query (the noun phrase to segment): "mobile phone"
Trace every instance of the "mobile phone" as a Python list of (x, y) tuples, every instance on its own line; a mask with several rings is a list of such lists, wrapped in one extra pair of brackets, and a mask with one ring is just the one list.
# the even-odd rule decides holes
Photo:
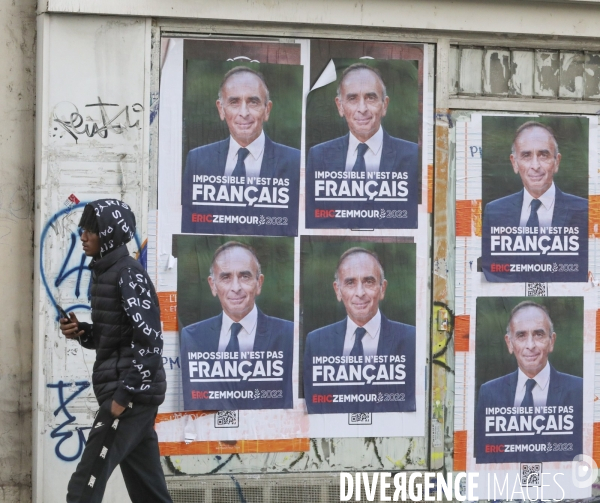
[(68, 320), (70, 319), (69, 316), (65, 310), (59, 305), (57, 305), (58, 311), (59, 309), (60, 316), (61, 318), (65, 318)]

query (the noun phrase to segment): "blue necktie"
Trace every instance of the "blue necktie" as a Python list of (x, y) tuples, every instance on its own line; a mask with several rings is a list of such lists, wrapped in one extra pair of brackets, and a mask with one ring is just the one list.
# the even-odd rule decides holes
[(533, 228), (539, 228), (539, 220), (537, 212), (541, 205), (541, 202), (537, 199), (533, 199), (531, 202), (531, 211), (526, 226)]
[(232, 173), (232, 176), (239, 177), (246, 177), (246, 171), (244, 162), (249, 153), (249, 149), (241, 147), (238, 151), (237, 156), (237, 162), (235, 167)]
[(526, 390), (525, 395), (521, 403), (521, 407), (533, 407), (534, 404), (533, 399), (532, 391), (536, 384), (536, 381), (533, 379), (528, 379), (526, 383)]
[(352, 171), (355, 172), (366, 172), (366, 166), (364, 156), (369, 147), (364, 143), (360, 143), (357, 148), (357, 157), (354, 165)]
[(236, 352), (240, 352), (239, 342), (238, 335), (242, 327), (241, 323), (233, 323), (231, 326), (231, 333), (229, 342), (225, 350), (227, 352), (233, 353)]
[(362, 327), (358, 327), (355, 332), (355, 339), (353, 347), (350, 353), (350, 356), (364, 356), (364, 351), (362, 341), (363, 338), (366, 333), (366, 329)]

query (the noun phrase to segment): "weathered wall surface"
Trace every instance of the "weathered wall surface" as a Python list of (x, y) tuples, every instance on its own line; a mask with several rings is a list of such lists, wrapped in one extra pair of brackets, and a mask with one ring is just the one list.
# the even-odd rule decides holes
[(32, 302), (34, 146), (35, 69), (36, 0), (1, 0), (0, 5), (0, 116), (2, 123), (0, 136), (0, 286), (0, 398), (0, 502), (29, 502), (31, 497), (31, 372), (32, 350)]
[[(89, 321), (90, 260), (82, 253), (77, 227), (83, 205), (100, 197), (122, 199), (131, 206), (136, 216), (138, 237), (131, 244), (130, 251), (135, 251), (144, 238), (147, 218), (147, 165), (149, 109), (148, 75), (150, 42), (150, 24), (145, 19), (38, 15), (36, 184), (34, 310), (34, 330), (33, 501), (47, 503), (64, 501), (69, 479), (78, 462), (97, 407), (91, 386), (91, 373), (96, 353), (82, 349), (76, 341), (67, 341), (60, 333), (58, 322), (58, 306), (76, 314), (80, 321)], [(128, 501), (123, 483), (113, 486), (105, 495), (105, 501)]]
[(540, 35), (544, 37), (557, 36), (597, 37), (597, 28), (600, 17), (600, 6), (597, 1), (583, 1), (571, 0), (555, 1), (513, 0), (500, 2), (494, 1), (452, 0), (422, 0), (418, 2), (411, 0), (360, 0), (356, 1), (340, 0), (306, 0), (299, 2), (292, 0), (255, 0), (251, 1), (225, 0), (217, 2), (210, 0), (172, 0), (168, 2), (161, 0), (106, 0), (102, 2), (91, 2), (84, 0), (45, 0), (39, 2), (39, 9), (44, 12), (101, 14), (223, 20), (245, 23), (250, 22), (262, 23), (277, 22), (306, 24), (312, 27), (327, 26), (380, 27), (384, 29), (398, 28), (432, 33), (436, 30), (457, 32), (463, 34), (471, 32), (498, 34)]

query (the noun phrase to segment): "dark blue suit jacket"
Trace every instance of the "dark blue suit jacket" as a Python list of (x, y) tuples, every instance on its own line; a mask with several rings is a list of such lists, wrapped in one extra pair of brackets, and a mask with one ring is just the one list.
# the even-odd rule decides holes
[[(265, 315), (259, 308), (258, 312), (256, 332), (253, 351), (276, 351), (283, 350), (291, 355), (293, 350), (293, 322)], [(214, 317), (189, 325), (181, 330), (181, 338), (187, 342), (190, 351), (203, 352), (218, 351), (219, 342), (223, 313)]]
[[(490, 265), (496, 260), (491, 255), (491, 228), (499, 226), (510, 227), (519, 227), (524, 194), (524, 189), (517, 193), (492, 201), (486, 205), (483, 216), (482, 239), (482, 245), (483, 271), (488, 281), (496, 282), (517, 281), (521, 282), (530, 281), (544, 282), (550, 280), (554, 282), (567, 281), (586, 281), (588, 268), (588, 200), (563, 192), (556, 186), (556, 191), (552, 223), (552, 227), (577, 227), (579, 231), (579, 257), (568, 256), (563, 259), (569, 263), (576, 262), (580, 265), (578, 273), (531, 273), (527, 272), (507, 274), (496, 274), (490, 271)], [(534, 263), (540, 258), (536, 257), (502, 257), (497, 261), (515, 263)], [(554, 256), (554, 262), (561, 261)]]
[[(544, 454), (527, 452), (499, 454), (485, 452), (485, 445), (496, 443), (527, 443), (533, 441), (533, 437), (494, 437), (490, 440), (485, 438), (485, 412), (487, 407), (513, 407), (518, 379), (518, 370), (483, 384), (480, 389), (476, 407), (475, 422), (475, 454), (478, 463), (526, 461), (561, 460), (560, 456), (564, 455), (571, 461), (575, 455), (581, 453), (581, 440), (583, 401), (583, 378), (559, 372), (550, 365), (550, 378), (546, 406), (573, 406), (574, 414), (574, 435), (564, 436), (563, 442), (572, 442), (575, 450), (564, 453), (560, 452)], [(541, 437), (542, 444), (545, 437)]]
[[(300, 165), (300, 150), (273, 142), (269, 137), (265, 135), (265, 144), (260, 173), (260, 177), (294, 178), (299, 181)], [(230, 137), (224, 140), (190, 150), (187, 156), (185, 171), (194, 174), (202, 174), (219, 176), (224, 174), (229, 149)]]
[[(377, 351), (377, 355), (406, 355), (405, 369), (406, 375), (405, 384), (402, 390), (405, 394), (405, 402), (415, 404), (415, 356), (416, 333), (414, 326), (409, 325), (389, 320), (382, 313), (381, 320), (381, 326)], [(313, 356), (342, 356), (347, 324), (347, 317), (341, 321), (316, 330), (309, 333), (306, 340), (303, 363), (304, 387), (306, 403), (310, 413), (327, 412), (319, 410), (323, 404), (311, 402), (312, 393), (320, 390), (312, 386), (312, 366)], [(384, 411), (386, 403), (376, 405), (374, 410)], [(348, 412), (352, 412), (356, 404), (348, 403)], [(350, 391), (353, 386), (349, 386), (340, 391)], [(365, 392), (365, 386), (361, 386), (361, 393)], [(375, 386), (375, 388), (385, 388), (388, 386)], [(414, 407), (406, 410), (415, 410)]]
[[(243, 215), (255, 212), (271, 216), (286, 216), (290, 221), (286, 227), (287, 235), (297, 235), (297, 229), (300, 175), (300, 150), (273, 142), (269, 137), (265, 135), (265, 144), (260, 173), (259, 177), (289, 179), (288, 191), (289, 197), (288, 209), (243, 208), (219, 208), (218, 213)], [(230, 137), (224, 140), (190, 150), (187, 156), (185, 169), (182, 181), (182, 204), (183, 208), (182, 223), (182, 232), (186, 233), (203, 232), (211, 232), (204, 227), (192, 221), (191, 214), (211, 207), (192, 206), (192, 200), (193, 194), (192, 187), (194, 175), (224, 176), (225, 168), (229, 149)], [(229, 228), (220, 232), (214, 225), (210, 225), (209, 229), (213, 229), (212, 233), (245, 234), (266, 234), (266, 232), (258, 232), (251, 226), (239, 226), (239, 232), (234, 232)], [(272, 226), (266, 226), (268, 230), (276, 230)]]
[[(390, 136), (384, 129), (382, 151), (379, 172), (406, 172), (408, 176), (408, 202), (392, 203), (395, 208), (406, 208), (409, 213), (408, 218), (403, 220), (412, 225), (404, 225), (403, 228), (416, 228), (417, 224), (419, 156), (418, 144)], [(306, 168), (306, 220), (308, 228), (323, 227), (323, 222), (315, 217), (315, 207), (328, 209), (332, 202), (314, 202), (315, 194), (314, 185), (315, 173), (320, 171), (341, 172), (345, 171), (349, 142), (349, 134), (342, 137), (316, 145), (309, 150)], [(370, 202), (366, 203), (348, 201), (340, 205), (338, 201), (334, 206), (344, 209), (362, 209), (362, 207), (382, 207), (381, 203)], [(353, 226), (352, 222), (344, 222), (348, 219), (336, 219), (336, 227), (344, 227)], [(327, 227), (334, 227), (334, 225), (327, 225)], [(355, 222), (355, 228), (359, 222)], [(379, 219), (374, 219), (375, 223)]]
[[(556, 190), (555, 197), (555, 202), (552, 221), (552, 226), (560, 227), (577, 226), (585, 225), (587, 231), (588, 213), (588, 201), (580, 197), (565, 193), (555, 186)], [(488, 229), (493, 226), (520, 226), (520, 220), (524, 194), (524, 188), (520, 192), (495, 200), (487, 204), (484, 211), (484, 229)]]
[[(418, 144), (393, 137), (391, 137), (384, 129), (383, 134), (382, 152), (379, 172), (393, 172), (406, 171), (410, 174), (417, 175), (418, 165)], [(316, 171), (345, 171), (349, 142), (349, 133), (342, 137), (319, 144), (311, 148), (308, 155), (307, 168)]]
[[(293, 349), (293, 340), (294, 326), (292, 322), (268, 316), (258, 310), (257, 324), (253, 351), (283, 351), (283, 364), (284, 372), (283, 395), (285, 406), (278, 408), (291, 408), (293, 404), (292, 381)], [(222, 313), (214, 317), (188, 326), (181, 330), (181, 347), (182, 357), (184, 352), (217, 352), (218, 348), (222, 321)], [(182, 366), (182, 372), (188, 370)], [(251, 388), (256, 386), (249, 382)], [(265, 403), (270, 402), (266, 399)]]

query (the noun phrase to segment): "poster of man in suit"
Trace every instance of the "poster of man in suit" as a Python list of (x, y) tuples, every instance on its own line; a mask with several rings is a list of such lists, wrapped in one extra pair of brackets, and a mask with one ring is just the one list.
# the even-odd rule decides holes
[(482, 121), (482, 186), (483, 212), (482, 239), (482, 267), (486, 280), (492, 282), (579, 282), (587, 280), (588, 264), (588, 226), (589, 120), (584, 117), (545, 117), (483, 116)]
[[(408, 242), (378, 242), (367, 239), (361, 241), (313, 237), (304, 239), (301, 245), (302, 309), (304, 314), (302, 328), (304, 335), (303, 370), (304, 396), (309, 414), (365, 412), (407, 412), (415, 410), (415, 303), (414, 296), (415, 278), (414, 262), (415, 245)], [(312, 275), (316, 269), (323, 270), (320, 274)]]
[(182, 207), (181, 232), (188, 233), (295, 236), (298, 228), (302, 89), (302, 66), (260, 63), (243, 60), (231, 62), (188, 60), (184, 77), (183, 130), (184, 156), (181, 197)]
[(293, 404), (292, 375), (294, 336), (293, 309), (293, 239), (192, 236), (181, 235), (177, 238), (178, 270), (178, 319), (182, 364), (182, 384), (185, 410), (222, 410), (291, 408)]
[(569, 461), (582, 452), (583, 376), (583, 297), (479, 297), (477, 301), (475, 382), (477, 399), (474, 421), (475, 440), (474, 444), (477, 463)]
[(420, 120), (418, 60), (332, 59), (326, 67), (308, 95), (307, 107), (306, 206), (306, 228), (417, 229), (417, 216), (419, 200), (419, 177), (421, 162), (419, 139)]

